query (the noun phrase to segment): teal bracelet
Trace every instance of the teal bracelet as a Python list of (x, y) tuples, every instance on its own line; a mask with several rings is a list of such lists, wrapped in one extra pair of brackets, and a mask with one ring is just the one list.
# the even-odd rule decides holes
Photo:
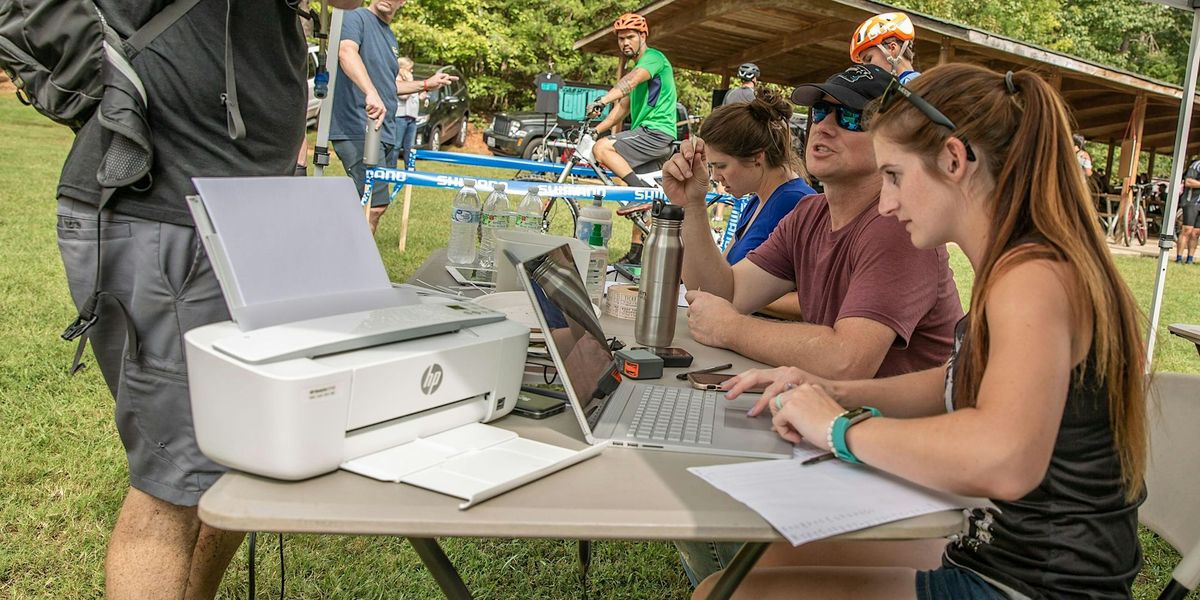
[(846, 434), (850, 427), (869, 418), (881, 416), (881, 412), (876, 408), (864, 406), (858, 409), (848, 411), (840, 415), (833, 421), (830, 432), (831, 449), (840, 460), (854, 464), (863, 464), (850, 450), (846, 442)]

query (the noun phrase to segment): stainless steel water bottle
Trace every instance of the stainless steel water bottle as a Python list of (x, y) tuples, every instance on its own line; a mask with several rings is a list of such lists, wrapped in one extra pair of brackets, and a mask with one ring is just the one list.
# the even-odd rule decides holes
[(368, 167), (379, 166), (382, 159), (381, 130), (376, 128), (373, 121), (368, 121), (365, 136), (363, 154), (363, 164)]
[(656, 202), (652, 215), (650, 234), (644, 245), (642, 257), (642, 273), (638, 290), (638, 308), (635, 321), (635, 339), (638, 344), (654, 349), (669, 347), (673, 339), (676, 321), (683, 254), (681, 229), (684, 213), (682, 207)]

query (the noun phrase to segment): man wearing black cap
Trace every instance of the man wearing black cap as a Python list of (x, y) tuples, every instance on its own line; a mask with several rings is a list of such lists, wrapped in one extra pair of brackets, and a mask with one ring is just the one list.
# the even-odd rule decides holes
[[(712, 247), (706, 221), (704, 197), (709, 182), (704, 141), (685, 147), (665, 165), (663, 185), (670, 202), (684, 206), (683, 244), (692, 251), (684, 253), (683, 278), (689, 285), (688, 325), (693, 338), (709, 346), (727, 348), (766, 364), (799, 367), (816, 375), (833, 379), (884, 377), (931, 368), (945, 362), (951, 349), (955, 324), (963, 315), (945, 247), (924, 251), (913, 247), (904, 226), (893, 218), (880, 216), (877, 208), (882, 181), (876, 165), (871, 137), (863, 129), (863, 108), (882, 94), (893, 77), (875, 65), (855, 65), (819, 84), (804, 84), (793, 91), (792, 102), (810, 108), (811, 129), (806, 148), (807, 169), (824, 184), (825, 193), (808, 197), (780, 222), (766, 241), (733, 267), (702, 250)], [(692, 585), (728, 565), (740, 543), (677, 543)], [(805, 322), (780, 322), (755, 318), (750, 314), (795, 289)]]
[[(708, 345), (727, 348), (767, 364), (796, 366), (823, 377), (840, 379), (895, 375), (941, 365), (950, 353), (954, 327), (962, 312), (945, 249), (919, 250), (913, 246), (903, 224), (878, 213), (877, 206), (882, 180), (876, 166), (871, 138), (863, 129), (863, 108), (881, 94), (893, 77), (875, 65), (855, 65), (819, 84), (800, 85), (792, 94), (793, 103), (810, 107), (811, 130), (806, 149), (807, 169), (824, 183), (825, 194), (808, 198), (780, 222), (767, 241), (732, 268), (699, 252), (684, 253), (684, 280), (689, 283), (689, 325), (694, 339)], [(702, 142), (675, 155), (664, 171), (664, 188), (671, 202), (685, 206), (684, 243), (687, 248), (705, 247), (708, 234), (702, 198), (707, 187), (706, 153)], [(801, 323), (781, 323), (754, 318), (749, 315), (792, 289), (796, 291), (805, 320)]]

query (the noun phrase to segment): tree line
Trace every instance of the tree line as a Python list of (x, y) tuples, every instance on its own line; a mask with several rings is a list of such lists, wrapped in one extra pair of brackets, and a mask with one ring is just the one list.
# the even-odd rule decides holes
[[(533, 78), (553, 60), (555, 71), (566, 79), (602, 84), (613, 82), (616, 58), (574, 51), (574, 41), (612, 22), (617, 15), (640, 8), (646, 0), (427, 0), (406, 5), (393, 25), (403, 53), (420, 62), (456, 65), (468, 79), (474, 114), (529, 109), (533, 103)], [(1138, 0), (895, 0), (896, 6), (1145, 75), (1180, 85), (1187, 58), (1191, 14)], [(708, 106), (712, 90), (720, 84), (718, 76), (676, 70), (682, 102), (692, 110)]]

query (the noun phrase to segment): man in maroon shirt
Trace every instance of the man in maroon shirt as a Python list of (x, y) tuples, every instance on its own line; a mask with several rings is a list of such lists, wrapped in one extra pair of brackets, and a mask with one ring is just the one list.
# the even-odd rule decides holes
[[(792, 102), (811, 107), (812, 126), (806, 149), (807, 169), (824, 184), (825, 193), (806, 199), (778, 225), (767, 241), (732, 268), (713, 254), (704, 203), (708, 182), (704, 144), (685, 145), (664, 170), (664, 189), (671, 202), (685, 207), (683, 280), (689, 290), (689, 326), (694, 339), (707, 345), (726, 348), (766, 364), (798, 366), (824, 378), (847, 379), (895, 375), (941, 365), (950, 354), (955, 324), (963, 313), (944, 247), (923, 251), (914, 247), (904, 227), (896, 219), (881, 216), (877, 209), (881, 184), (870, 136), (862, 128), (862, 109), (882, 93), (893, 76), (873, 65), (856, 65), (819, 84), (804, 84), (793, 91)], [(796, 290), (804, 321), (800, 323), (764, 320), (750, 314), (791, 290)]]

